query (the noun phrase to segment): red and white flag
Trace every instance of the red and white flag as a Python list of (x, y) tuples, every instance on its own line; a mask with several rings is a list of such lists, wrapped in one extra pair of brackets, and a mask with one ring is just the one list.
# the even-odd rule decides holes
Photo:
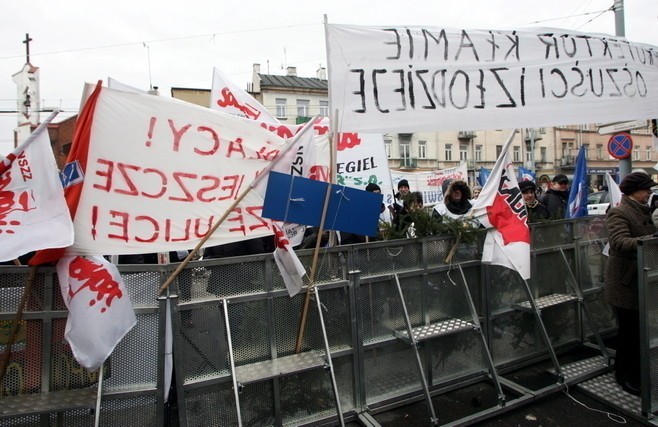
[(483, 263), (499, 265), (518, 271), (522, 278), (527, 280), (531, 277), (530, 266), (530, 233), (527, 221), (527, 212), (509, 154), (509, 148), (516, 132), (514, 130), (503, 148), (489, 177), (479, 196), (474, 203), (472, 213), (485, 227), (489, 228), (484, 245), (482, 259)]
[(217, 68), (213, 68), (213, 75), (210, 108), (223, 111), (226, 113), (249, 119), (270, 123), (279, 123), (279, 121), (259, 102), (244, 90), (239, 87), (232, 82), (222, 73)]
[(299, 293), (303, 286), (303, 277), (307, 272), (291, 246), (289, 240), (287, 239), (283, 230), (275, 224), (273, 224), (275, 241), (275, 250), (273, 255), (274, 259), (283, 279), (289, 294), (291, 297)]
[(69, 343), (75, 358), (81, 366), (93, 371), (100, 367), (125, 335), (133, 328), (137, 321), (126, 287), (116, 267), (99, 256), (88, 257), (66, 256), (58, 261), (57, 270), (63, 299), (69, 311), (65, 332), (65, 337)]
[(73, 226), (60, 181), (57, 166), (53, 155), (47, 130), (47, 126), (57, 113), (53, 113), (17, 148), (0, 162), (0, 261), (11, 260), (32, 251), (49, 248), (67, 247), (73, 243)]

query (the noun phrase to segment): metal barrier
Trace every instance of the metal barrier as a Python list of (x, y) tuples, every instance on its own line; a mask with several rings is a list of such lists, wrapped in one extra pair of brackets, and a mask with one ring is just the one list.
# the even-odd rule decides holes
[(641, 380), (641, 411), (644, 416), (656, 418), (651, 414), (658, 413), (658, 238), (642, 241), (638, 248), (639, 294), (641, 353), (641, 370), (643, 374)]
[[(451, 264), (444, 260), (453, 244), (451, 237), (441, 236), (325, 248), (320, 255), (317, 279), (323, 317), (311, 310), (302, 351), (324, 353), (323, 332), (327, 337), (340, 406), (333, 400), (332, 379), (324, 369), (290, 370), (241, 384), (235, 377), (240, 368), (293, 355), (304, 295), (289, 297), (271, 254), (191, 262), (161, 300), (156, 297), (158, 287), (177, 266), (119, 266), (138, 314), (138, 324), (119, 345), (105, 365), (101, 425), (165, 425), (170, 417), (178, 417), (179, 425), (289, 425), (337, 423), (337, 405), (346, 416), (379, 411), (406, 400), (422, 398), (422, 386), (413, 349), (396, 337), (396, 332), (408, 327), (394, 278), (397, 274), (411, 325), (418, 326), (454, 319), (471, 322), (473, 307), (479, 315), (477, 328), (481, 327), (486, 341), (478, 334), (455, 333), (427, 341), (418, 349), (428, 386), (434, 393), (492, 378), (486, 355), (487, 347), (497, 370), (508, 371), (548, 355), (535, 317), (518, 308), (527, 298), (518, 274), (505, 268), (481, 264), (481, 242), (459, 245)], [(68, 426), (89, 425), (91, 406), (53, 407), (19, 413), (6, 412), (11, 396), (44, 395), (53, 391), (94, 389), (96, 378), (76, 365), (62, 336), (67, 314), (60, 297), (54, 268), (41, 270), (2, 389), (0, 401), (0, 426), (37, 425), (60, 422)], [(615, 330), (614, 316), (602, 298), (605, 231), (600, 220), (591, 218), (533, 225), (532, 279), (529, 284), (534, 299), (554, 294), (573, 295), (573, 286), (579, 287), (596, 329), (606, 334)], [(552, 347), (563, 350), (593, 340), (595, 330), (584, 321), (577, 297), (541, 312)], [(27, 267), (0, 267), (0, 324), (5, 330), (14, 315), (27, 272)], [(169, 396), (178, 411), (170, 411), (164, 401), (166, 308), (170, 306), (172, 315), (175, 393)], [(302, 263), (310, 270), (313, 250), (297, 251)], [(439, 406), (436, 417), (443, 422)]]

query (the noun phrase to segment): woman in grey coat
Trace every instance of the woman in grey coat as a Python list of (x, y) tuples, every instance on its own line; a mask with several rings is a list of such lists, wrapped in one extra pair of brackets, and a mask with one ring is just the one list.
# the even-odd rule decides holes
[(646, 173), (636, 172), (628, 175), (623, 179), (619, 187), (623, 194), (621, 204), (608, 210), (606, 221), (609, 238), (610, 250), (605, 271), (605, 301), (612, 306), (617, 316), (618, 326), (615, 366), (616, 372), (616, 380), (625, 391), (636, 395), (640, 394), (640, 353), (637, 248), (638, 240), (657, 231), (651, 219), (650, 208), (647, 204), (651, 193), (651, 187), (658, 185)]

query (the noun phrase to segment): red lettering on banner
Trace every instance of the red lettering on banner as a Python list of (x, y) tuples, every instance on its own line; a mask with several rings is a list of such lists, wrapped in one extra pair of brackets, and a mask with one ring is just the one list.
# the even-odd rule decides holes
[(227, 217), (226, 221), (230, 223), (231, 222), (236, 222), (240, 224), (238, 227), (230, 227), (228, 230), (231, 232), (239, 232), (244, 235), (246, 235), (246, 229), (244, 224), (244, 220), (241, 207), (236, 207), (230, 212), (236, 215), (232, 217)]
[(229, 176), (224, 177), (225, 182), (228, 181), (232, 181), (232, 184), (225, 185), (220, 187), (222, 191), (230, 190), (226, 196), (218, 197), (217, 200), (226, 200), (232, 198), (236, 198), (239, 190), (244, 179), (244, 175), (235, 175)]
[(24, 182), (33, 179), (31, 168), (29, 166), (29, 162), (25, 155), (25, 151), (22, 151), (18, 156), (18, 165)]
[(215, 130), (209, 127), (204, 126), (200, 126), (196, 129), (200, 132), (206, 132), (210, 133), (213, 141), (213, 147), (208, 151), (203, 151), (197, 148), (194, 148), (194, 152), (201, 155), (213, 155), (219, 150), (220, 146), (220, 140), (219, 136)]
[(106, 178), (104, 184), (93, 184), (93, 188), (108, 192), (109, 192), (112, 187), (112, 180), (114, 168), (114, 162), (108, 160), (102, 159), (98, 159), (97, 162), (101, 165), (105, 165), (108, 167), (104, 170), (96, 169), (96, 175), (102, 178)]
[(137, 196), (138, 194), (136, 186), (133, 181), (128, 174), (128, 170), (137, 171), (141, 169), (139, 166), (133, 165), (128, 165), (120, 162), (116, 164), (117, 168), (120, 174), (123, 178), (129, 190), (118, 189), (114, 189), (116, 193), (129, 195), (133, 196)]
[(137, 236), (134, 237), (136, 242), (146, 243), (155, 242), (159, 235), (159, 225), (155, 219), (149, 216), (141, 215), (135, 216), (135, 221), (146, 221), (152, 224), (154, 230), (152, 235), (148, 238), (144, 238)]
[(282, 138), (289, 138), (294, 135), (293, 131), (288, 126), (284, 125), (275, 125), (262, 122), (264, 123), (260, 123), (261, 127), (277, 135)]
[(337, 146), (337, 150), (340, 151), (347, 149), (352, 148), (358, 145), (362, 142), (357, 133), (341, 133), (339, 139)]
[(153, 168), (146, 168), (143, 170), (143, 174), (150, 174), (152, 173), (160, 176), (161, 181), (160, 186), (160, 192), (153, 194), (147, 193), (144, 191), (141, 192), (141, 195), (146, 197), (155, 199), (160, 198), (166, 193), (167, 187), (167, 177), (163, 172)]
[(324, 182), (329, 182), (329, 171), (328, 167), (319, 165), (314, 165), (309, 168), (309, 179), (316, 180)]
[(183, 181), (183, 178), (196, 179), (197, 175), (195, 174), (179, 172), (174, 172), (173, 175), (174, 181), (178, 184), (181, 191), (185, 197), (179, 197), (169, 196), (168, 200), (176, 201), (193, 202), (194, 198), (191, 193), (188, 189)]
[(211, 202), (217, 199), (214, 197), (206, 198), (205, 195), (206, 193), (218, 188), (220, 184), (220, 180), (219, 177), (206, 175), (201, 177), (201, 181), (211, 181), (211, 184), (198, 190), (196, 196), (197, 199), (202, 202)]
[(249, 230), (251, 231), (255, 230), (259, 228), (263, 228), (270, 229), (270, 221), (263, 218), (259, 213), (263, 211), (263, 206), (253, 206), (251, 207), (246, 207), (245, 209), (247, 213), (252, 217), (256, 219), (260, 223), (253, 225), (249, 226)]
[(149, 128), (147, 132), (147, 140), (145, 143), (146, 146), (149, 147), (151, 146), (154, 128), (157, 120), (156, 117), (151, 117), (149, 121)]
[(93, 297), (89, 302), (89, 306), (94, 306), (97, 301), (102, 301), (104, 305), (100, 310), (102, 314), (110, 307), (115, 298), (121, 299), (123, 294), (117, 281), (115, 281), (111, 273), (105, 266), (81, 257), (75, 257), (71, 262), (69, 266), (69, 277), (80, 281), (80, 286), (75, 290), (70, 280), (69, 282), (68, 295), (72, 301), (82, 290), (87, 289), (91, 292), (96, 294), (95, 299)]
[(125, 212), (121, 212), (110, 210), (110, 215), (114, 218), (118, 217), (120, 222), (109, 222), (109, 226), (118, 226), (121, 234), (109, 234), (107, 238), (115, 239), (119, 239), (128, 242), (128, 229), (129, 214)]
[(183, 237), (172, 237), (172, 222), (169, 218), (165, 220), (165, 240), (168, 242), (182, 242), (190, 240), (190, 236), (191, 220), (186, 218), (185, 222), (185, 226), (183, 228)]
[(243, 159), (246, 158), (246, 153), (245, 155), (244, 149), (242, 145), (243, 141), (242, 138), (236, 138), (236, 140), (234, 141), (230, 141), (228, 150), (227, 157), (231, 157), (231, 152), (236, 152), (241, 154)]
[(168, 122), (174, 138), (173, 145), (173, 151), (178, 153), (180, 146), (180, 142), (182, 137), (184, 133), (188, 131), (191, 126), (190, 124), (184, 125), (181, 129), (177, 130), (173, 121), (173, 120), (169, 119)]
[(220, 93), (221, 97), (217, 101), (217, 105), (224, 108), (227, 107), (234, 107), (244, 114), (248, 118), (256, 120), (261, 114), (261, 113), (257, 108), (250, 105), (248, 103), (242, 104), (239, 101), (232, 93), (228, 87), (224, 87)]

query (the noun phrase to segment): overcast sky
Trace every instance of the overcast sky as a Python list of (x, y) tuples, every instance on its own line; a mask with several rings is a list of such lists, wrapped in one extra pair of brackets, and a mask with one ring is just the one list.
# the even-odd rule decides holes
[[(244, 89), (251, 78), (252, 63), (260, 63), (262, 73), (285, 74), (285, 66), (295, 66), (300, 77), (313, 77), (318, 67), (326, 65), (323, 17), (326, 13), (329, 23), (365, 25), (415, 25), (475, 29), (526, 29), (534, 27), (553, 27), (592, 33), (615, 34), (615, 15), (610, 9), (615, 0), (460, 0), (415, 0), (404, 2), (399, 0), (302, 2), (289, 0), (265, 1), (189, 0), (185, 2), (166, 0), (114, 0), (107, 2), (88, 0), (33, 0), (29, 2), (3, 2), (0, 19), (3, 36), (0, 40), (0, 110), (14, 110), (16, 106), (16, 87), (10, 76), (21, 70), (26, 60), (24, 39), (27, 32), (33, 40), (30, 45), (31, 63), (40, 68), (42, 107), (61, 107), (64, 111), (55, 121), (59, 121), (76, 112), (84, 83), (113, 78), (123, 83), (143, 89), (158, 85), (161, 95), (170, 96), (170, 87), (211, 88), (212, 66), (216, 66)], [(658, 0), (624, 0), (626, 39), (658, 46)], [(1, 113), (0, 118), (0, 154), (6, 154), (12, 150), (12, 131), (16, 124), (16, 115)]]

